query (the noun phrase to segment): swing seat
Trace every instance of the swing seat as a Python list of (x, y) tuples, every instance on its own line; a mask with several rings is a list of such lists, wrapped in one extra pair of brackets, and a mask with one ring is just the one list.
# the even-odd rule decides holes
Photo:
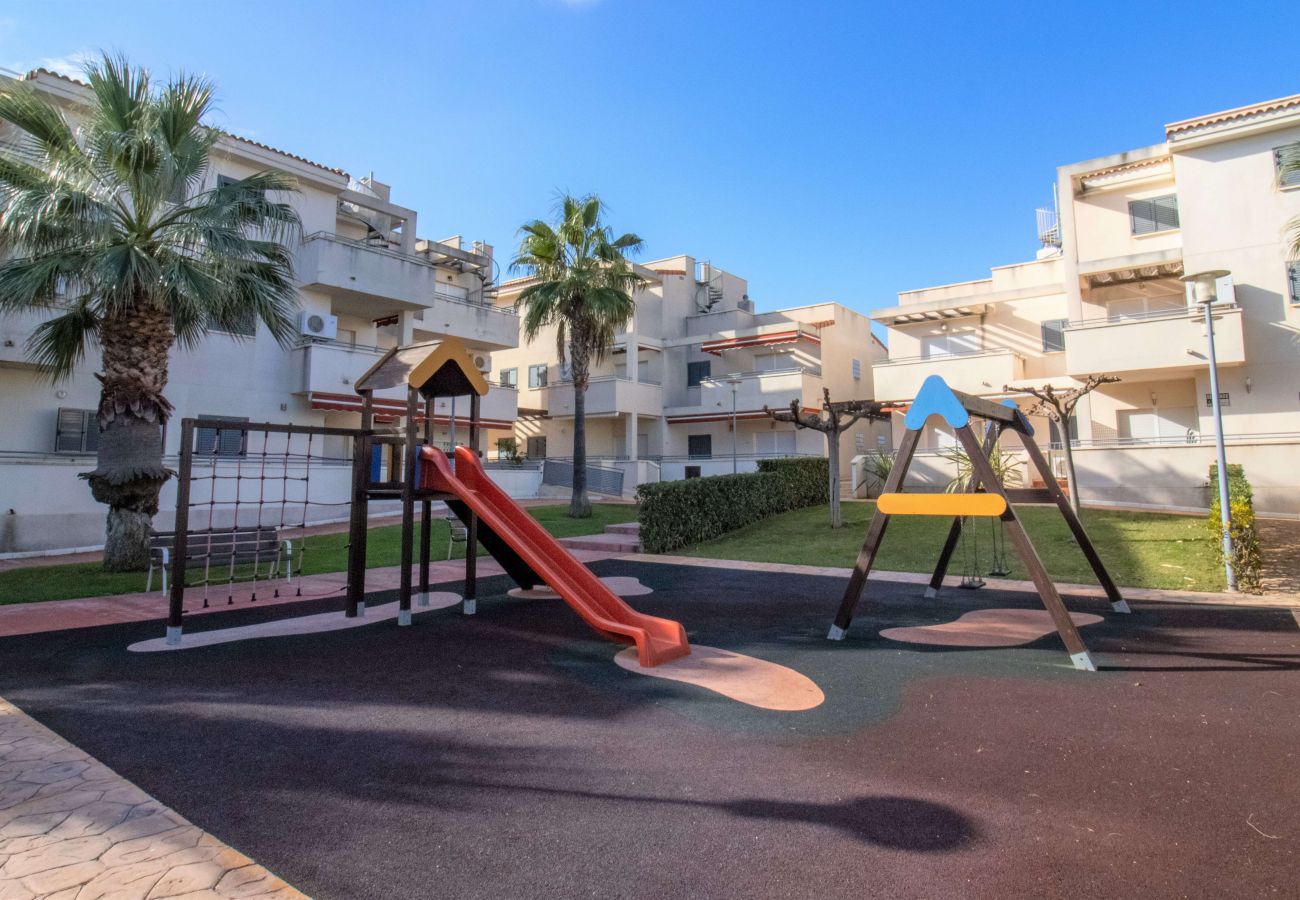
[(998, 494), (979, 492), (973, 493), (884, 493), (877, 500), (877, 507), (880, 512), (889, 515), (916, 515), (958, 517), (998, 517), (1005, 513), (1007, 506), (1005, 498)]

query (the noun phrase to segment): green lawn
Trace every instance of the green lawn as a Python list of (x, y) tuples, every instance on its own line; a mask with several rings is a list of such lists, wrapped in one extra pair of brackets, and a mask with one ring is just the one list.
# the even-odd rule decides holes
[[(97, 562), (14, 569), (0, 573), (0, 605), (132, 593), (145, 590), (144, 573), (105, 573)], [(601, 533), (606, 525), (636, 520), (636, 507), (629, 504), (593, 504), (592, 518), (577, 520), (567, 517), (567, 504), (529, 508), (529, 512), (556, 537)], [(302, 570), (306, 575), (342, 571), (346, 568), (346, 533), (310, 536), (300, 557)], [(370, 529), (367, 545), (367, 564), (369, 568), (396, 566), (400, 560), (400, 526), (388, 525)], [(435, 517), (431, 537), (432, 557), (435, 561), (445, 559), (448, 540), (448, 524)], [(463, 545), (456, 545), (454, 556), (463, 557)], [(251, 570), (238, 570), (237, 575), (251, 574)], [(155, 572), (154, 589), (160, 585)], [(226, 576), (224, 571), (213, 578)]]
[[(1083, 523), (1114, 580), (1122, 586), (1215, 591), (1225, 590), (1223, 571), (1202, 517), (1095, 510), (1083, 510)], [(831, 531), (826, 506), (788, 512), (682, 551), (687, 556), (825, 566), (852, 567), (874, 510), (874, 502), (845, 502), (844, 509), (845, 528)], [(895, 517), (891, 521), (874, 569), (932, 573), (951, 520), (926, 517)], [(1017, 510), (1050, 574), (1060, 582), (1096, 583), (1096, 579), (1056, 508), (1024, 507)], [(989, 546), (993, 524), (981, 522), (976, 527), (981, 573), (987, 576), (990, 565)], [(1013, 579), (1028, 578), (1009, 541), (1007, 555)], [(962, 551), (959, 547), (949, 572), (956, 577), (963, 573)]]

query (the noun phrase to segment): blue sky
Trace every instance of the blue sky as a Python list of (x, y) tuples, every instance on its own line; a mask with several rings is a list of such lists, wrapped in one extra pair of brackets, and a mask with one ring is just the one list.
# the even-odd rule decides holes
[(46, 2), (0, 10), (0, 65), (17, 70), (43, 64), (75, 69), (77, 56), (105, 47), (163, 72), (183, 68), (205, 73), (220, 85), (219, 126), (395, 186), (394, 201), (418, 209), (423, 236), (485, 238), (508, 260), (520, 222), (549, 213), (557, 189), (601, 194), (614, 227), (646, 238), (645, 260), (686, 252), (746, 277), (760, 310), (833, 299), (863, 311), (894, 304), (899, 290), (987, 276), (988, 267), (1033, 258), (1035, 207), (1049, 204), (1055, 166), (1161, 141), (1163, 123), (1300, 91), (1292, 15), (1282, 3), (901, 4), (616, 0), (468, 0), (454, 3), (223, 2), (210, 4)]

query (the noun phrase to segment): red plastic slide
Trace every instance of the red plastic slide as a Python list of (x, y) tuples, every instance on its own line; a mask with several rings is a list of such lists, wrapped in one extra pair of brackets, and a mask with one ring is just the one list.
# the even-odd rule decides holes
[(481, 524), (494, 533), (553, 590), (561, 596), (592, 628), (614, 639), (636, 645), (641, 666), (650, 667), (690, 654), (690, 649), (683, 626), (679, 622), (638, 613), (613, 592), (485, 474), (477, 455), (464, 446), (456, 448), (457, 472), (453, 473), (446, 455), (438, 448), (425, 446), (420, 450), (420, 488), (453, 493), (479, 517)]

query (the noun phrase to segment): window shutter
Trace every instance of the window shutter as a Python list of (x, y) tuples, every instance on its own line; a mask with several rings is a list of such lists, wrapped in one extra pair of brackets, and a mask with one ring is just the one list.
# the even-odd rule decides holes
[[(55, 444), (55, 452), (82, 452), (86, 447), (86, 437), (87, 419), (94, 426), (93, 412), (88, 416), (85, 410), (60, 408), (57, 413)], [(98, 444), (98, 430), (95, 426), (95, 448)]]
[(861, 380), (861, 361), (858, 359), (852, 359), (852, 378), (855, 380)]
[(687, 366), (687, 387), (698, 387), (702, 380), (711, 376), (711, 361), (688, 362)]
[(1274, 149), (1275, 165), (1278, 173), (1279, 185), (1285, 187), (1300, 186), (1300, 141)]
[(1289, 290), (1290, 300), (1292, 304), (1300, 304), (1300, 262), (1289, 264), (1288, 269)]
[(1129, 202), (1129, 208), (1131, 220), (1131, 230), (1134, 235), (1146, 234), (1155, 231), (1155, 213), (1152, 203), (1146, 200), (1138, 200)]
[(1155, 231), (1179, 228), (1178, 204), (1176, 194), (1164, 197), (1156, 198), (1151, 201), (1154, 213), (1155, 223)]
[(1041, 323), (1042, 352), (1050, 352), (1063, 351), (1065, 347), (1064, 328), (1068, 320), (1062, 319), (1048, 320)]
[(237, 456), (242, 454), (244, 447), (244, 431), (236, 428), (223, 428), (218, 430), (218, 456)]

